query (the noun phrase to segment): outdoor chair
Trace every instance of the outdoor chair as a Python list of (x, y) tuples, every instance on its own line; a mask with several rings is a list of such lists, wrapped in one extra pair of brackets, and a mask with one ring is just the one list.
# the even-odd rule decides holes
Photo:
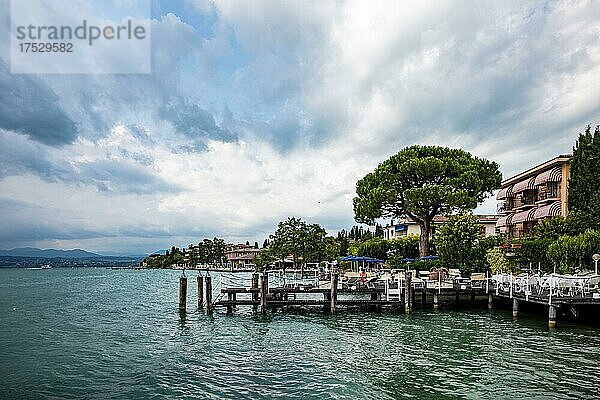
[(588, 295), (595, 292), (600, 292), (600, 275), (595, 275), (589, 278), (588, 278), (585, 284), (584, 289), (584, 293)]

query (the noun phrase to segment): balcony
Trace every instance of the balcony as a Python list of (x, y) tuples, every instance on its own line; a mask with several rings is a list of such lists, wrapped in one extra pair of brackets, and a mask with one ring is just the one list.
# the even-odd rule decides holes
[(512, 239), (515, 238), (520, 238), (524, 236), (524, 232), (523, 229), (511, 229), (508, 233), (508, 238)]
[(497, 213), (502, 214), (506, 214), (512, 212), (515, 206), (515, 199), (511, 198), (508, 198), (502, 203), (497, 204)]
[(552, 191), (548, 192), (543, 192), (539, 194), (537, 203), (543, 203), (555, 201), (560, 199), (560, 195), (559, 195), (558, 191)]
[(514, 209), (517, 210), (523, 210), (528, 208), (535, 207), (538, 195), (532, 195), (526, 196), (520, 195), (522, 196), (517, 196), (515, 199), (515, 205)]

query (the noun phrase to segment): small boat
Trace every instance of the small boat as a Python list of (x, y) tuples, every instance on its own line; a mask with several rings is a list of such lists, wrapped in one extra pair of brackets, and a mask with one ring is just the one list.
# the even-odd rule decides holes
[(52, 267), (51, 265), (47, 264), (43, 265), (42, 264), (41, 269), (51, 269)]

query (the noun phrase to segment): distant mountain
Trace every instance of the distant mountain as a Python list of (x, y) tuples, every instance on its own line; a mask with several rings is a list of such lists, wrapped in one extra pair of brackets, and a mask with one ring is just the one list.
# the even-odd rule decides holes
[(10, 250), (0, 250), (0, 256), (24, 257), (41, 258), (89, 258), (102, 257), (101, 255), (78, 249), (68, 250), (46, 249), (42, 250), (37, 248), (26, 247), (24, 248), (17, 248)]
[(121, 258), (143, 258), (147, 256), (144, 254), (127, 253), (119, 252), (107, 251), (103, 251), (101, 255), (101, 256)]

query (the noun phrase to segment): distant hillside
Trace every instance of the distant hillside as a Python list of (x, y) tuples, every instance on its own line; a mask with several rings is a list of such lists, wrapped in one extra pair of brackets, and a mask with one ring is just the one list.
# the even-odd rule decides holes
[(68, 250), (46, 249), (42, 250), (42, 249), (26, 247), (27, 248), (17, 248), (10, 250), (0, 250), (0, 256), (24, 257), (41, 258), (92, 258), (101, 257), (100, 255), (79, 249)]

